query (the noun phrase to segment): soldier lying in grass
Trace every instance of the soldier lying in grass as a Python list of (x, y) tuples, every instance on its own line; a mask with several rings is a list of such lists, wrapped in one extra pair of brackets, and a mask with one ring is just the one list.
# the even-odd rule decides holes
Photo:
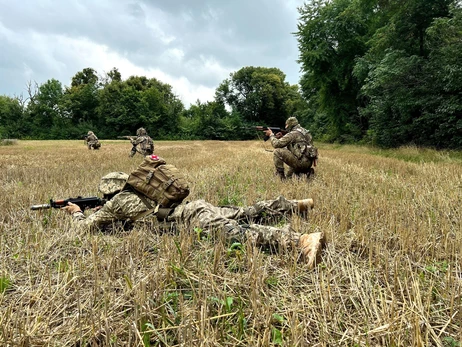
[[(158, 220), (186, 226), (189, 231), (199, 227), (206, 232), (216, 230), (223, 233), (228, 239), (242, 241), (249, 240), (257, 246), (282, 246), (282, 248), (294, 246), (300, 250), (302, 257), (311, 269), (319, 261), (322, 248), (325, 242), (324, 234), (320, 232), (303, 235), (294, 231), (289, 224), (281, 228), (262, 224), (283, 216), (289, 216), (295, 213), (307, 215), (314, 205), (312, 199), (296, 200), (289, 200), (281, 196), (273, 200), (260, 201), (251, 206), (244, 207), (230, 206), (215, 206), (203, 200), (197, 200), (186, 203), (174, 204), (170, 208), (165, 208), (154, 199), (141, 193), (128, 183), (131, 176), (124, 173), (110, 173), (102, 178), (99, 187), (100, 192), (103, 193), (108, 202), (97, 211), (86, 217), (79, 206), (71, 203), (62, 209), (72, 215), (74, 222), (81, 227), (92, 229), (102, 228), (106, 225), (110, 225), (117, 221), (135, 221), (141, 218), (155, 215)], [(154, 155), (145, 157), (145, 161), (155, 161), (161, 158)]]

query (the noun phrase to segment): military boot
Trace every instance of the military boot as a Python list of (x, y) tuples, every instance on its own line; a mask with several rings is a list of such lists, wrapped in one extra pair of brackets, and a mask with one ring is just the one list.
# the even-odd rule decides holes
[(281, 180), (285, 180), (286, 179), (285, 175), (284, 170), (283, 168), (277, 168), (276, 171), (275, 175), (279, 177)]
[(306, 212), (314, 208), (314, 203), (313, 199), (309, 198), (308, 199), (298, 200), (297, 203), (297, 208), (300, 213)]
[(317, 264), (321, 261), (321, 256), (322, 250), (326, 242), (325, 240), (325, 236), (323, 232), (315, 232), (317, 233), (306, 234), (302, 235), (299, 240), (298, 246), (301, 251), (302, 258), (307, 264), (310, 270)]

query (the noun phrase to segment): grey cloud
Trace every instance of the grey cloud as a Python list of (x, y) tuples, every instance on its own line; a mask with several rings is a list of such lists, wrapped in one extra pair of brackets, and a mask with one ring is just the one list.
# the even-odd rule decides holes
[[(0, 0), (0, 44), (4, 52), (0, 58), (3, 68), (0, 72), (0, 94), (10, 94), (14, 87), (2, 81), (7, 76), (14, 76), (18, 79), (24, 78), (24, 65), (30, 66), (35, 80), (57, 78), (64, 84), (69, 83), (71, 77), (82, 68), (81, 57), (76, 56), (71, 59), (57, 47), (43, 47), (42, 51), (7, 40), (1, 28), (13, 33), (17, 42), (31, 40), (36, 32), (42, 35), (60, 35), (71, 38), (85, 38), (95, 43), (106, 46), (111, 50), (130, 60), (134, 64), (146, 69), (159, 69), (175, 78), (186, 77), (191, 83), (214, 88), (232, 72), (249, 65), (277, 67), (287, 74), (290, 83), (296, 83), (298, 79), (297, 50), (296, 41), (291, 32), (296, 30), (296, 10), (283, 0), (235, 0), (231, 1), (213, 0), (155, 0), (98, 1), (82, 0), (58, 1), (48, 0), (15, 2)], [(222, 68), (212, 71), (203, 64), (205, 60), (217, 62)], [(175, 58), (168, 56), (169, 50), (181, 51), (183, 56)], [(304, 0), (291, 0), (301, 6)]]

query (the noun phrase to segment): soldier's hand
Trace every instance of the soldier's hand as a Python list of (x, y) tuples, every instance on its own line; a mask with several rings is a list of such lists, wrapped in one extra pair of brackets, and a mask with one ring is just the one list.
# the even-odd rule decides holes
[(73, 203), (69, 202), (68, 201), (68, 205), (64, 207), (61, 208), (61, 210), (62, 210), (69, 214), (73, 214), (77, 212), (82, 212), (79, 206)]
[(264, 130), (265, 135), (269, 137), (269, 136), (273, 135), (273, 133), (271, 129), (266, 129), (268, 130)]
[(279, 139), (283, 137), (283, 136), (282, 132), (278, 132), (275, 136), (278, 140)]

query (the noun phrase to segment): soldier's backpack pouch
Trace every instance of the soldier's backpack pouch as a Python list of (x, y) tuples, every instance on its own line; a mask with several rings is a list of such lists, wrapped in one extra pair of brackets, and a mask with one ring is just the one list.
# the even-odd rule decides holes
[(180, 204), (189, 194), (189, 186), (186, 180), (179, 170), (173, 165), (169, 164), (161, 157), (154, 155), (150, 155), (145, 157), (143, 162), (129, 176), (127, 183), (129, 185), (138, 192), (153, 200), (162, 207), (174, 207)]
[(311, 146), (307, 146), (307, 148), (306, 152), (308, 156), (308, 158), (313, 159), (318, 159), (318, 149), (316, 147), (309, 145)]

